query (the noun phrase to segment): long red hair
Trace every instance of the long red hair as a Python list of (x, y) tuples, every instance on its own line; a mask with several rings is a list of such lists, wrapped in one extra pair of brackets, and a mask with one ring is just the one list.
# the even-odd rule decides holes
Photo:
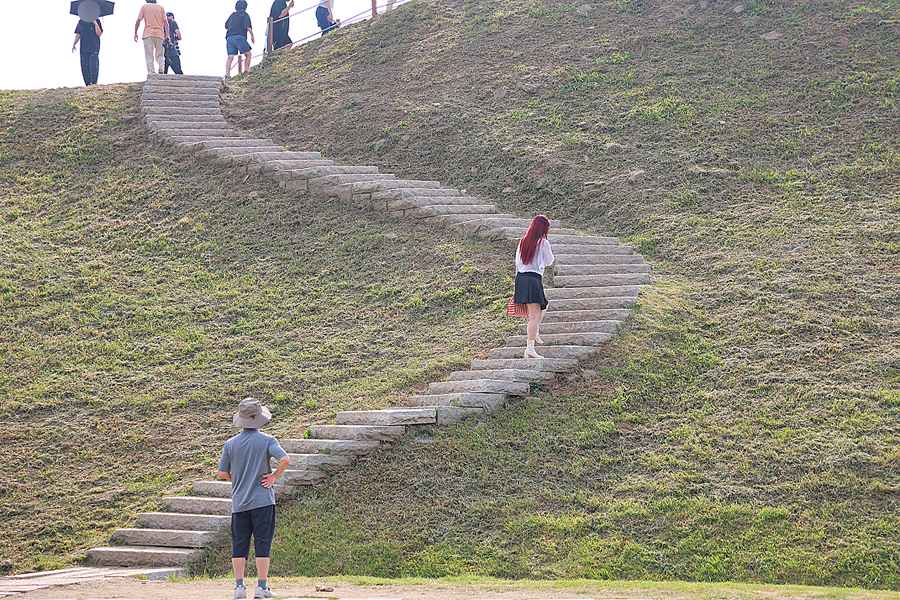
[(535, 216), (526, 233), (519, 243), (520, 256), (523, 263), (528, 264), (533, 260), (540, 240), (547, 238), (549, 230), (549, 221), (547, 217), (542, 214)]

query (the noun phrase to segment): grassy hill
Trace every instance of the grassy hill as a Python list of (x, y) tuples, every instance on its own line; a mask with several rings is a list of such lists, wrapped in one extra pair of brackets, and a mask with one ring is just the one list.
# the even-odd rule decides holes
[(0, 567), (9, 573), (71, 564), (93, 545), (108, 542), (109, 532), (167, 493), (183, 493), (193, 481), (213, 477), (222, 442), (234, 433), (229, 421), (240, 398), (255, 394), (274, 406), (274, 434), (300, 436), (310, 422), (321, 422), (343, 406), (386, 406), (394, 396), (468, 363), (476, 351), (496, 344), (510, 325), (496, 316), (509, 291), (508, 258), (485, 243), (448, 237), (429, 227), (353, 211), (326, 201), (307, 208), (266, 181), (249, 181), (196, 162), (195, 157), (151, 144), (133, 118), (140, 87), (126, 86), (1, 94), (0, 239), (4, 251), (0, 276), (0, 518)]
[[(244, 132), (355, 164), (376, 164), (404, 176), (440, 179), (524, 216), (541, 211), (588, 232), (620, 236), (643, 254), (656, 273), (627, 329), (574, 379), (562, 378), (487, 420), (447, 429), (417, 428), (394, 448), (309, 491), (283, 510), (272, 570), (280, 574), (485, 575), (500, 577), (726, 580), (900, 589), (898, 302), (900, 298), (900, 150), (898, 146), (898, 2), (679, 2), (616, 0), (579, 6), (558, 1), (416, 1), (373, 23), (336, 32), (229, 82), (225, 111)], [(305, 206), (262, 180), (244, 180), (148, 142), (132, 123), (117, 119), (135, 108), (137, 87), (0, 94), (3, 271), (0, 275), (2, 440), (1, 524), (8, 571), (67, 563), (139, 508), (211, 472), (236, 399), (252, 393), (277, 406), (274, 434), (298, 433), (302, 424), (350, 407), (379, 407), (500, 342), (506, 329), (498, 305), (511, 288), (508, 250), (319, 200)], [(215, 574), (228, 570), (223, 553), (206, 565)]]

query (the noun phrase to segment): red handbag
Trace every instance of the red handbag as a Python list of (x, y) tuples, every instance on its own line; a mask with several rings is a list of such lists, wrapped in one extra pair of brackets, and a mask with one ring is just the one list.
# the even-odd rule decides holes
[(521, 317), (528, 317), (527, 304), (515, 304), (512, 297), (508, 299), (507, 314), (508, 316)]

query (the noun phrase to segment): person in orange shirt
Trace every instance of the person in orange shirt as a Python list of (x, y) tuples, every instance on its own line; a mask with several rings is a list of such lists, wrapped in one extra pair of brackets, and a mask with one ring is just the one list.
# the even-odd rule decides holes
[(164, 70), (164, 51), (163, 40), (168, 37), (168, 26), (165, 9), (154, 0), (146, 0), (146, 4), (141, 7), (135, 24), (134, 41), (138, 41), (138, 31), (141, 21), (144, 21), (143, 41), (147, 68), (149, 74), (157, 73), (162, 74)]

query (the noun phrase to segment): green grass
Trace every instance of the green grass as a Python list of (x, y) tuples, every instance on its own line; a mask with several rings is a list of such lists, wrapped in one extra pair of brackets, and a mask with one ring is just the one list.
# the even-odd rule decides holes
[(266, 181), (243, 182), (242, 178), (197, 162), (193, 157), (151, 144), (143, 133), (117, 119), (135, 106), (138, 87), (122, 87), (2, 94), (4, 147), (11, 149), (0, 171), (0, 236), (4, 251), (0, 282), (0, 409), (4, 424), (0, 430), (0, 508), (4, 570), (21, 571), (67, 565), (165, 494), (186, 492), (191, 481), (213, 477), (218, 447), (231, 433), (230, 416), (241, 396), (256, 395), (273, 407), (275, 434), (301, 436), (306, 424), (323, 421), (340, 409), (382, 407), (467, 361), (482, 348), (497, 344), (510, 324), (497, 317), (509, 287), (508, 260), (492, 246), (464, 239), (450, 239), (431, 228), (352, 210), (328, 200), (306, 206)]
[[(522, 216), (544, 211), (587, 232), (620, 236), (650, 261), (655, 277), (626, 333), (585, 366), (590, 376), (542, 386), (536, 400), (516, 401), (481, 427), (418, 430), (387, 453), (325, 487), (303, 492), (280, 531), (277, 569), (291, 574), (478, 575), (511, 578), (637, 578), (900, 587), (897, 372), (900, 231), (896, 219), (900, 172), (897, 162), (895, 32), (881, 21), (900, 17), (897, 3), (882, 1), (851, 7), (839, 2), (746, 2), (743, 14), (711, 1), (709, 10), (682, 14), (689, 2), (596, 3), (582, 16), (562, 2), (484, 2), (478, 27), (464, 9), (422, 0), (365, 28), (309, 45), (236, 83), (225, 103), (250, 134), (303, 143), (347, 162), (377, 164), (403, 176), (442, 179)], [(345, 45), (356, 49), (317, 76), (305, 65)], [(274, 120), (257, 106), (287, 96), (295, 101)], [(269, 98), (260, 91), (272, 75), (285, 86)], [(352, 106), (323, 102), (324, 98), (356, 97)], [(647, 171), (639, 184), (625, 183), (629, 172)], [(759, 37), (772, 30), (783, 35), (773, 42)], [(391, 46), (373, 43), (390, 34)]]
[[(517, 0), (453, 3), (419, 0), (363, 27), (347, 28), (230, 81), (224, 110), (245, 132), (352, 164), (375, 164), (400, 176), (440, 180), (524, 216), (540, 211), (591, 234), (617, 235), (644, 255), (655, 273), (626, 329), (574, 378), (560, 377), (490, 417), (443, 429), (416, 427), (397, 444), (282, 507), (272, 571), (289, 576), (464, 577), (707, 581), (900, 589), (899, 304), (900, 292), (900, 151), (896, 138), (895, 33), (885, 21), (900, 19), (900, 5), (888, 0), (850, 6), (836, 0), (746, 3), (741, 15), (717, 2), (681, 17), (689, 2), (606, 2), (579, 16), (571, 3)], [(244, 180), (158, 146), (115, 117), (133, 108), (138, 90), (124, 86), (90, 91), (7, 93), (1, 96), (0, 237), (6, 257), (0, 277), (0, 396), (4, 413), (0, 498), (8, 571), (67, 564), (164, 493), (184, 491), (190, 481), (210, 476), (236, 399), (254, 393), (277, 407), (272, 432), (287, 436), (342, 409), (385, 406), (497, 344), (511, 325), (499, 319), (509, 287), (509, 250), (320, 200), (306, 207), (263, 180)], [(221, 575), (228, 570), (228, 553), (220, 547), (200, 570)], [(647, 172), (642, 182), (625, 182), (638, 168)]]

